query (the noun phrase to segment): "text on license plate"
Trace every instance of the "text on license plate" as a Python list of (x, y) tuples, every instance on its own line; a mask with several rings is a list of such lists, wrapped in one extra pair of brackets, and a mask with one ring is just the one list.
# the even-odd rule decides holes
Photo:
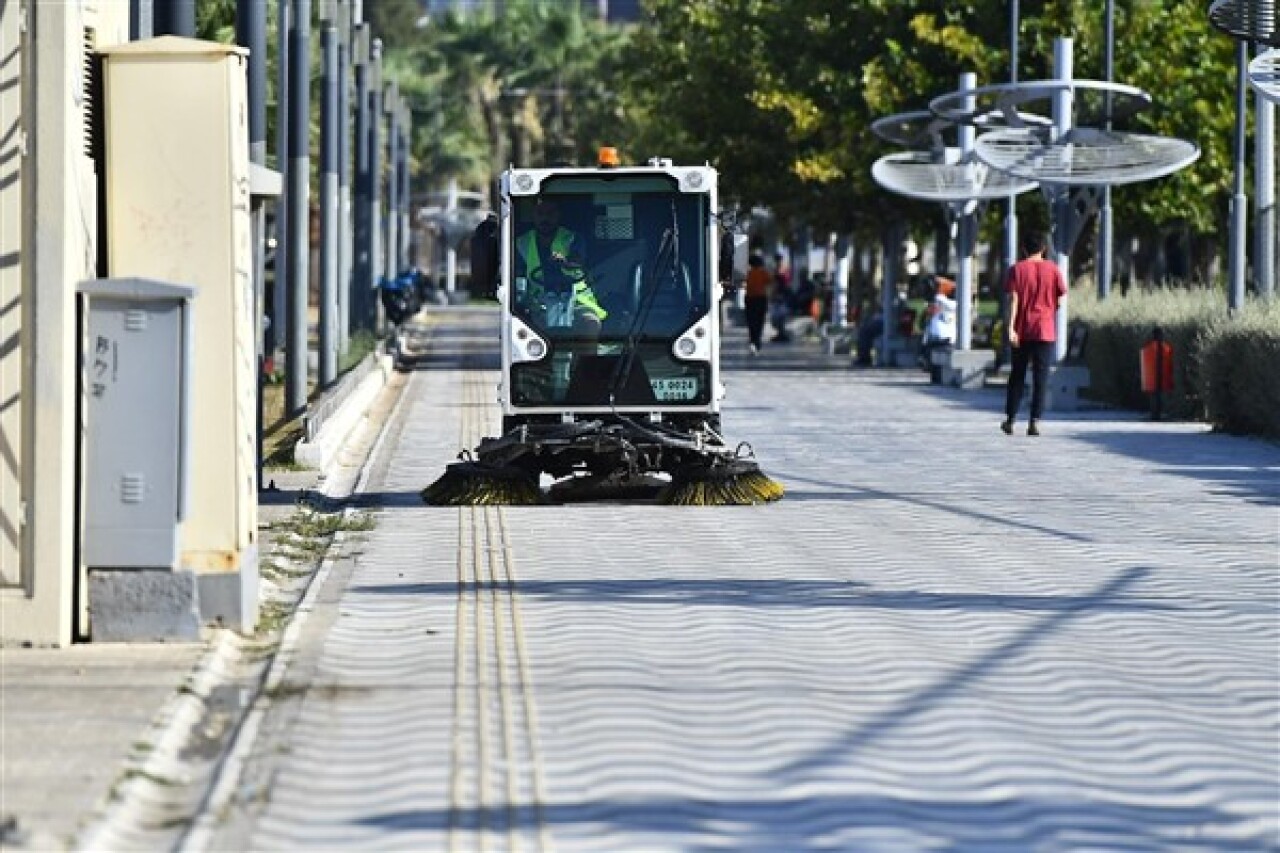
[(692, 400), (696, 398), (698, 390), (698, 381), (694, 378), (655, 378), (650, 380), (652, 389), (655, 397), (658, 401), (671, 401)]

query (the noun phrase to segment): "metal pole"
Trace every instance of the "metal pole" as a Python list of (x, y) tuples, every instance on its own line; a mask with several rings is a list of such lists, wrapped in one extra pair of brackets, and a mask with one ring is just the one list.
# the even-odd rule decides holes
[(834, 328), (844, 328), (848, 323), (848, 305), (849, 283), (848, 268), (852, 266), (852, 260), (856, 255), (854, 239), (852, 233), (842, 237), (837, 243), (847, 273), (842, 276), (833, 276), (834, 280), (828, 282), (832, 298), (829, 324)]
[(399, 195), (399, 182), (397, 172), (400, 157), (399, 104), (398, 84), (393, 80), (386, 84), (384, 98), (384, 109), (386, 116), (386, 140), (387, 174), (386, 187), (387, 199), (385, 223), (384, 275), (387, 280), (393, 280), (400, 272), (398, 255)]
[(1277, 230), (1280, 225), (1277, 220), (1276, 199), (1276, 138), (1275, 103), (1259, 94), (1255, 102), (1255, 204), (1256, 228), (1255, 269), (1258, 295), (1268, 300), (1275, 295), (1276, 284), (1277, 242)]
[[(1054, 228), (1053, 245), (1054, 258), (1066, 282), (1070, 284), (1070, 247), (1068, 240), (1072, 213), (1069, 192), (1059, 190), (1053, 213)], [(1052, 110), (1055, 140), (1061, 138), (1071, 131), (1073, 123), (1073, 97), (1070, 89), (1065, 87), (1054, 94)], [(1073, 77), (1073, 39), (1060, 37), (1054, 40), (1054, 75), (1056, 79), (1070, 81)], [(1056, 318), (1055, 362), (1060, 361), (1066, 353), (1068, 320), (1067, 304), (1065, 300), (1059, 307)]]
[[(1107, 185), (1103, 187), (1099, 218), (1097, 278), (1097, 291), (1099, 300), (1108, 298), (1111, 288), (1113, 268), (1112, 260), (1113, 238), (1113, 221), (1111, 199), (1111, 186)], [(1105, 15), (1105, 42), (1104, 61), (1106, 82), (1112, 83), (1114, 75), (1114, 0), (1106, 0)], [(1105, 127), (1108, 131), (1112, 129), (1111, 112), (1111, 98), (1108, 92)]]
[(355, 118), (353, 135), (354, 147), (354, 189), (352, 275), (350, 286), (351, 313), (349, 329), (367, 328), (367, 299), (372, 266), (370, 230), (370, 199), (372, 175), (370, 168), (369, 131), (369, 28), (367, 24), (358, 24), (354, 45)]
[[(252, 163), (266, 167), (266, 4), (256, 0), (237, 0), (236, 25), (238, 43), (249, 50), (247, 76), (249, 156)], [(264, 347), (262, 318), (265, 295), (265, 203), (259, 198), (252, 203), (252, 257), (254, 302), (253, 311), (257, 391), (256, 408), (256, 472), (258, 488), (262, 484), (264, 411), (263, 400), (263, 375)]]
[(367, 318), (370, 328), (377, 330), (380, 326), (378, 319), (380, 302), (377, 298), (378, 275), (382, 267), (381, 174), (382, 169), (381, 144), (382, 84), (382, 41), (376, 38), (371, 44), (368, 89), (368, 114), (367, 121), (369, 176), (368, 208), (369, 278), (362, 283), (367, 299)]
[(155, 16), (153, 0), (131, 0), (130, 7), (130, 40), (146, 40), (153, 37)]
[(401, 142), (400, 148), (401, 156), (398, 172), (400, 183), (399, 195), (400, 203), (400, 221), (399, 230), (401, 245), (399, 250), (403, 265), (407, 267), (416, 266), (416, 258), (412, 250), (413, 244), (411, 222), (410, 174), (412, 130), (412, 114), (407, 101), (402, 97), (401, 102), (400, 124)]
[[(275, 248), (271, 314), (266, 337), (266, 351), (274, 355), (284, 345), (288, 325), (286, 305), (286, 286), (288, 275), (286, 247), (289, 242), (287, 224), (287, 205), (282, 198), (275, 208)], [(276, 121), (277, 125), (276, 157), (277, 167), (283, 176), (287, 174), (288, 142), (290, 32), (292, 17), (290, 0), (278, 0), (277, 21), (278, 72)]]
[(349, 81), (353, 42), (352, 7), (344, 2), (342, 9), (342, 18), (339, 27), (338, 62), (338, 114), (339, 118), (338, 155), (339, 220), (340, 224), (338, 267), (337, 320), (338, 352), (340, 358), (347, 355), (349, 350), (351, 327), (351, 299), (353, 240), (351, 183), (352, 170), (350, 137), (351, 119), (351, 103)]
[[(972, 316), (974, 234), (976, 227), (975, 203), (968, 203), (960, 209), (957, 221), (956, 247), (958, 271), (957, 278), (956, 349), (962, 351), (971, 349), (972, 331)], [(975, 138), (975, 126), (962, 123), (957, 130), (961, 161), (967, 163), (972, 158)], [(976, 88), (976, 73), (966, 72), (959, 76), (959, 88), (961, 92), (970, 92)], [(963, 108), (970, 114), (976, 109), (976, 101), (972, 95), (965, 95)]]
[(899, 272), (903, 238), (903, 223), (894, 222), (886, 227), (882, 276), (882, 331), (881, 344), (878, 354), (878, 365), (884, 367), (893, 366), (889, 353), (892, 340), (896, 334), (897, 324), (896, 296), (897, 280)]
[(446, 210), (441, 234), (445, 247), (445, 260), (446, 292), (452, 294), (456, 288), (457, 256), (456, 248), (450, 237), (449, 225), (457, 214), (458, 190), (458, 182), (456, 177), (450, 177), (448, 184), (446, 202)]
[[(1017, 196), (1012, 194), (1007, 198), (1003, 256), (1004, 266), (998, 290), (999, 316), (1004, 317), (1007, 311), (1008, 297), (1004, 289), (1004, 279), (1008, 272), (1018, 260), (1018, 235)], [(1010, 34), (1010, 82), (1014, 84), (1018, 83), (1019, 41), (1019, 0), (1012, 0), (1011, 5)], [(1002, 336), (1000, 364), (1010, 364), (1010, 346), (1007, 332)]]
[(308, 322), (309, 256), (309, 131), (310, 97), (309, 80), (311, 0), (293, 0), (294, 20), (290, 35), (290, 89), (286, 199), (288, 225), (286, 309), (288, 316), (288, 330), (286, 350), (286, 415), (292, 417), (305, 409), (308, 395)]
[(153, 35), (158, 36), (168, 34), (190, 38), (196, 35), (196, 0), (153, 0)]
[(1246, 91), (1248, 87), (1247, 72), (1249, 50), (1247, 42), (1241, 41), (1237, 43), (1237, 86), (1234, 158), (1234, 191), (1230, 205), (1228, 306), (1233, 311), (1240, 309), (1245, 301), (1246, 248), (1247, 236), (1245, 181), (1247, 100)]
[(337, 29), (330, 20), (322, 31), (322, 86), (319, 190), (320, 194), (320, 267), (318, 383), (320, 388), (328, 388), (337, 377), (337, 314), (339, 230), (338, 183), (338, 137), (341, 131), (338, 110), (338, 40)]

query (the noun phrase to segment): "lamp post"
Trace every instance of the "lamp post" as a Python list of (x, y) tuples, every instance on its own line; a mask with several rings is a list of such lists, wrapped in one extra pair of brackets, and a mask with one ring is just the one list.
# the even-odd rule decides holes
[(1280, 226), (1277, 221), (1276, 198), (1276, 125), (1275, 120), (1276, 104), (1259, 92), (1255, 100), (1255, 211), (1256, 221), (1255, 274), (1258, 296), (1267, 299), (1273, 298), (1276, 289), (1277, 231)]
[[(1111, 186), (1103, 186), (1099, 217), (1097, 279), (1097, 291), (1099, 299), (1108, 298), (1111, 289), (1112, 273), (1113, 223), (1111, 199)], [(1105, 49), (1104, 54), (1105, 78), (1107, 83), (1113, 82), (1114, 72), (1114, 0), (1106, 0), (1105, 13)], [(1109, 91), (1106, 96), (1106, 110), (1105, 127), (1109, 132), (1112, 128), (1111, 111), (1111, 96)]]
[(319, 249), (320, 277), (318, 347), (318, 386), (323, 389), (330, 386), (336, 378), (338, 349), (337, 308), (340, 215), (338, 194), (339, 138), (342, 132), (342, 122), (339, 113), (338, 35), (341, 0), (322, 0), (320, 5), (322, 59), (319, 185), (320, 243)]
[(387, 214), (385, 218), (385, 242), (383, 274), (388, 281), (394, 279), (398, 273), (398, 263), (397, 250), (399, 243), (398, 233), (399, 221), (399, 182), (397, 174), (400, 144), (399, 124), (400, 110), (400, 98), (397, 80), (389, 80), (385, 86), (384, 107), (386, 122), (387, 173), (388, 177), (386, 184), (387, 202)]
[(368, 153), (368, 190), (367, 203), (368, 231), (367, 235), (369, 264), (367, 279), (360, 283), (368, 300), (367, 309), (370, 328), (378, 329), (379, 302), (376, 297), (377, 279), (382, 262), (381, 184), (382, 160), (381, 142), (382, 88), (382, 41), (374, 38), (371, 43), (367, 85), (368, 89), (366, 129)]
[[(288, 241), (287, 220), (288, 213), (287, 204), (281, 203), (276, 206), (274, 234), (275, 239), (274, 270), (270, 320), (267, 326), (265, 351), (274, 354), (284, 345), (288, 323), (286, 307), (286, 285), (288, 274), (285, 247)], [(276, 152), (277, 166), (282, 175), (287, 174), (290, 49), (292, 12), (290, 0), (278, 0), (277, 15), (277, 36), (278, 64), (276, 120), (277, 124)]]
[[(236, 22), (237, 42), (249, 51), (247, 73), (248, 127), (249, 156), (251, 163), (264, 167), (266, 163), (266, 5), (256, 0), (238, 0)], [(253, 306), (257, 398), (256, 403), (256, 475), (259, 488), (262, 482), (264, 408), (263, 403), (263, 366), (265, 350), (263, 322), (265, 298), (265, 264), (264, 251), (265, 229), (265, 205), (261, 198), (253, 197), (251, 202)]]
[(352, 157), (349, 132), (351, 121), (350, 72), (354, 42), (354, 26), (359, 20), (362, 10), (360, 0), (348, 0), (342, 4), (339, 24), (338, 65), (338, 112), (339, 118), (338, 165), (339, 220), (337, 318), (338, 353), (340, 358), (348, 354), (350, 340), (350, 331), (353, 236), (351, 189)]
[(1236, 45), (1237, 77), (1236, 118), (1234, 144), (1234, 165), (1233, 194), (1230, 205), (1229, 271), (1228, 282), (1228, 308), (1234, 312), (1243, 306), (1245, 297), (1246, 233), (1246, 209), (1247, 201), (1245, 193), (1246, 125), (1249, 47), (1247, 41), (1239, 40)]
[(357, 23), (353, 43), (353, 59), (355, 103), (354, 142), (354, 176), (353, 238), (351, 292), (351, 328), (365, 328), (368, 316), (368, 293), (371, 277), (372, 262), (370, 204), (372, 174), (370, 169), (369, 130), (369, 82), (371, 59), (370, 29), (368, 24)]
[(294, 416), (305, 408), (308, 394), (308, 320), (307, 316), (309, 269), (309, 140), (310, 90), (309, 70), (310, 49), (311, 0), (292, 0), (294, 16), (293, 25), (290, 31), (288, 137), (288, 157), (285, 188), (288, 230), (285, 248), (287, 256), (286, 310), (288, 321), (285, 367), (286, 375), (286, 416)]

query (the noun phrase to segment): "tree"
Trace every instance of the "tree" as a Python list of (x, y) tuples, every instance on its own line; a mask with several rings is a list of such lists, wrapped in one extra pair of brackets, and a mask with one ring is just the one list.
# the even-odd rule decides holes
[[(761, 0), (649, 0), (649, 29), (636, 38), (627, 58), (636, 83), (629, 89), (629, 116), (642, 125), (636, 137), (692, 157), (706, 157), (722, 169), (726, 191), (747, 205), (766, 204), (785, 219), (842, 230), (869, 230), (892, 217), (937, 220), (937, 208), (893, 197), (870, 182), (870, 163), (890, 150), (870, 134), (870, 122), (888, 114), (925, 108), (931, 98), (955, 89), (960, 71), (976, 71), (980, 85), (1008, 80), (1008, 13), (1005, 2), (977, 0), (946, 6), (923, 0), (810, 0), (768, 3)], [(1123, 187), (1115, 196), (1120, 225), (1150, 234), (1176, 222), (1206, 236), (1216, 233), (1230, 184), (1231, 96), (1234, 86), (1231, 40), (1211, 31), (1202, 2), (1133, 0), (1120, 5), (1118, 31), (1125, 35), (1116, 53), (1116, 80), (1148, 89), (1158, 107), (1140, 116), (1132, 129), (1194, 139), (1204, 152), (1195, 166), (1163, 180)], [(1020, 80), (1051, 77), (1053, 40), (1057, 34), (1073, 35), (1076, 77), (1102, 78), (1103, 22), (1098, 4), (1061, 0), (1044, 3), (1021, 20)], [(1041, 208), (1041, 201), (1028, 195), (1019, 206)], [(995, 215), (988, 217), (988, 234), (1000, 226)]]

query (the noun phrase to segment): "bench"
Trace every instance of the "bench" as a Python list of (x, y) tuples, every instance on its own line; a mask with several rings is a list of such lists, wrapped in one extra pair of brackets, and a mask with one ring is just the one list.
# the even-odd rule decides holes
[(988, 372), (995, 366), (995, 352), (988, 349), (957, 350), (953, 349), (945, 353), (945, 360), (942, 365), (941, 378), (942, 384), (967, 390), (983, 388)]
[(1080, 407), (1080, 389), (1089, 387), (1090, 381), (1089, 370), (1085, 364), (1064, 362), (1051, 368), (1046, 397), (1046, 406), (1052, 411), (1077, 411)]

